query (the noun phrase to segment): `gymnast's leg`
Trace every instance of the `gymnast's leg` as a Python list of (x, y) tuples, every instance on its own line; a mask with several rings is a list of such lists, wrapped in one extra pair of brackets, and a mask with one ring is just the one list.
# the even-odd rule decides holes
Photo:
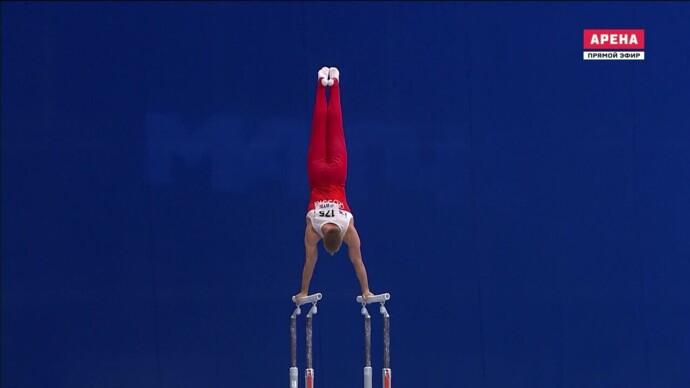
[(327, 161), (327, 133), (326, 129), (327, 125), (327, 114), (326, 87), (328, 79), (328, 68), (324, 66), (318, 73), (315, 105), (313, 114), (312, 127), (307, 157), (307, 171), (310, 185), (313, 187), (319, 184), (320, 173)]
[(330, 99), (327, 110), (327, 133), (326, 137), (327, 147), (327, 159), (330, 169), (329, 179), (331, 184), (341, 185), (345, 185), (347, 174), (347, 151), (344, 133), (339, 84), (339, 70), (332, 66), (329, 71), (330, 80), (329, 83), (332, 82)]

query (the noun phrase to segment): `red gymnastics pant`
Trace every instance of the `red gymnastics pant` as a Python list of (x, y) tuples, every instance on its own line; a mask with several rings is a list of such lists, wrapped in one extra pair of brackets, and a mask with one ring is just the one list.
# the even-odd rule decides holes
[(331, 87), (330, 102), (326, 102), (326, 89), (319, 80), (317, 84), (316, 98), (312, 124), (312, 129), (307, 158), (307, 171), (311, 189), (310, 210), (316, 200), (337, 200), (342, 202), (345, 210), (349, 210), (345, 196), (345, 185), (347, 177), (347, 152), (344, 134), (339, 87), (339, 80), (335, 80)]

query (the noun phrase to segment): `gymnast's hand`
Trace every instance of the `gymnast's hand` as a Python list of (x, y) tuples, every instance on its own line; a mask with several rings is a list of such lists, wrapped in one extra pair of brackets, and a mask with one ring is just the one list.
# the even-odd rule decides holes
[(362, 297), (365, 302), (367, 298), (375, 295), (367, 289), (366, 291), (362, 293)]
[(305, 297), (308, 296), (308, 292), (301, 292), (294, 296), (293, 295), (293, 299), (296, 303), (300, 299)]

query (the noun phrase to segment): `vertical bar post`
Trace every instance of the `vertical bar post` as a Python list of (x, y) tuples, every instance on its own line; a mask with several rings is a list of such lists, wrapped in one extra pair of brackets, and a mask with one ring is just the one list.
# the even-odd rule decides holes
[(363, 372), (364, 382), (363, 380), (364, 388), (372, 388), (372, 380), (371, 353), (371, 318), (366, 308), (366, 305), (363, 304), (362, 307), (361, 312), (364, 317), (365, 341), (365, 353), (364, 362), (365, 364)]
[(384, 330), (383, 337), (384, 335), (383, 352), (384, 359), (383, 362), (383, 367), (389, 369), (390, 369), (390, 318), (387, 314), (383, 319)]
[(305, 381), (305, 388), (314, 388), (314, 372), (313, 365), (312, 348), (313, 326), (313, 317), (317, 312), (316, 303), (313, 303), (311, 308), (308, 313), (306, 317), (306, 358)]
[(313, 322), (313, 318), (307, 315), (306, 322), (306, 368), (309, 369), (313, 368), (312, 361), (312, 344)]
[(290, 325), (291, 346), (290, 353), (290, 367), (289, 371), (290, 381), (290, 388), (298, 388), (298, 379), (297, 356), (297, 317), (301, 312), (301, 311), (298, 305), (291, 316)]
[(365, 367), (371, 367), (371, 319), (368, 315), (365, 319)]
[(391, 388), (391, 383), (392, 375), (390, 365), (390, 317), (385, 307), (383, 301), (381, 304), (380, 311), (383, 317), (383, 359), (382, 382), (383, 388)]
[(291, 360), (290, 364), (291, 368), (297, 366), (297, 339), (296, 320), (296, 316), (292, 316), (290, 324), (291, 345), (290, 354)]

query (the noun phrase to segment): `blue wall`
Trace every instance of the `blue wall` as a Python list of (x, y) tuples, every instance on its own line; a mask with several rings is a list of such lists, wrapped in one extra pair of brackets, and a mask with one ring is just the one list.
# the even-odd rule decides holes
[[(344, 117), (350, 156), (348, 194), (362, 240), (373, 292), (391, 292), (393, 376), (396, 387), (690, 387), (690, 60), (690, 3), (488, 3), (145, 3), (2, 3), (2, 387), (279, 387), (288, 385), (290, 296), (297, 292), (304, 254), (302, 239), (307, 198), (306, 155), (317, 68), (335, 65), (341, 69)], [(331, 257), (322, 253), (311, 289), (325, 294), (315, 324), (316, 386), (337, 388), (361, 386), (362, 320), (354, 298), (360, 289), (345, 253)], [(647, 45), (645, 61), (582, 61), (582, 30), (586, 28), (645, 28)], [(374, 316), (374, 369), (381, 368), (380, 319)], [(303, 332), (300, 328), (300, 367), (304, 367)]]

